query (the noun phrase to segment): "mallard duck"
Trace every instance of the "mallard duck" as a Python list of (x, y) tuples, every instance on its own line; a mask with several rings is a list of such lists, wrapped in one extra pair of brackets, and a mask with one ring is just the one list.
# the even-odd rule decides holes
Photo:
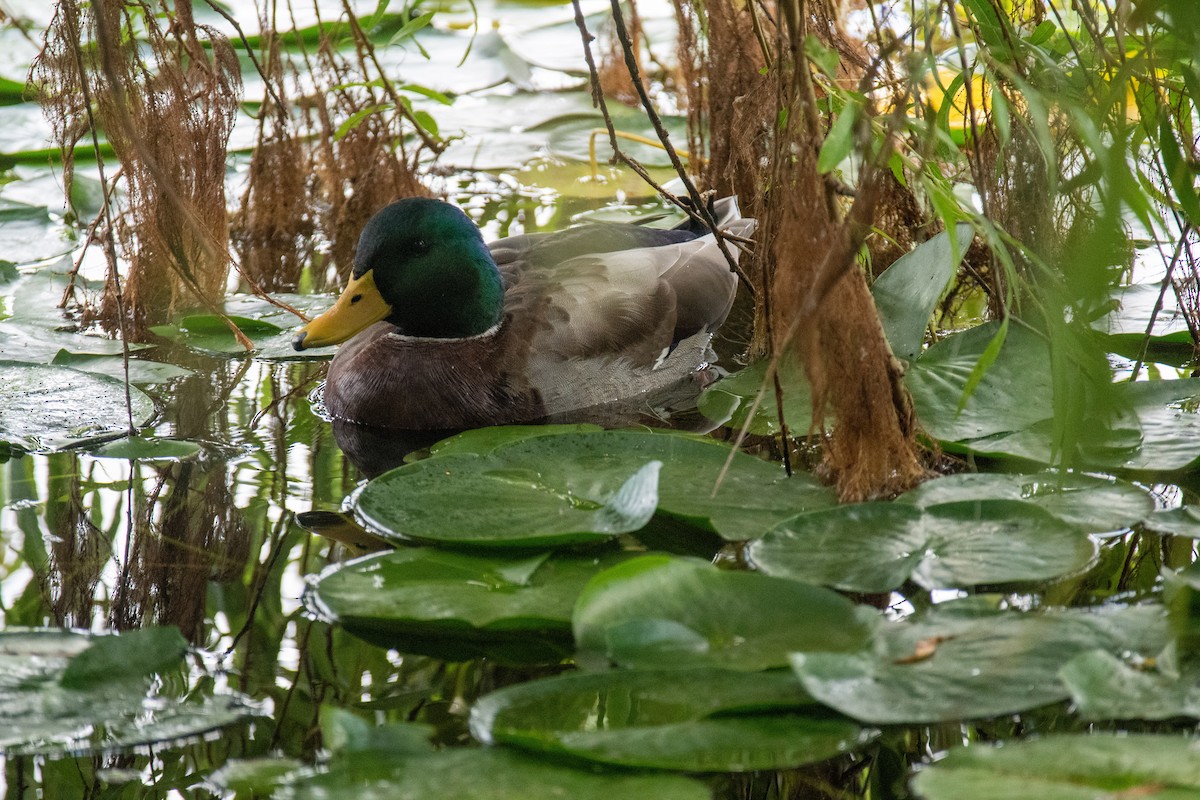
[[(348, 286), (333, 306), (299, 331), (293, 343), (297, 350), (349, 341), (335, 353), (324, 389), (324, 404), (333, 418), (376, 427), (450, 430), (563, 417), (574, 411), (640, 396), (688, 379), (710, 359), (709, 340), (730, 311), (738, 281), (711, 236), (690, 228), (658, 229), (629, 224), (592, 223), (549, 234), (520, 235), (485, 244), (477, 226), (459, 208), (437, 200), (409, 197), (389, 204), (368, 221), (361, 234)], [(714, 205), (723, 228), (741, 237), (751, 234), (756, 222), (741, 218), (734, 197)]]

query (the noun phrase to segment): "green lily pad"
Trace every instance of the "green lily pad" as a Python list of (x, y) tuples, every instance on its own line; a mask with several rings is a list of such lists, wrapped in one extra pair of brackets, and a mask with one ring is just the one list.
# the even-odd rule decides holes
[(921, 507), (961, 500), (1008, 499), (1030, 502), (1070, 524), (1091, 533), (1101, 533), (1126, 529), (1154, 511), (1154, 500), (1146, 491), (1131, 483), (1106, 476), (1053, 472), (1030, 474), (1006, 473), (968, 473), (945, 476), (925, 483), (898, 498), (896, 502), (911, 503)]
[[(972, 373), (998, 329), (998, 323), (988, 323), (950, 337), (933, 346), (913, 362), (905, 379), (923, 428), (949, 449), (996, 457), (1012, 457), (1051, 463), (1052, 397), (1048, 345), (1036, 335), (1019, 326), (1011, 326), (1002, 348), (961, 410), (957, 408)], [(1194, 468), (1200, 461), (1194, 443), (1200, 435), (1200, 380), (1157, 380), (1113, 385), (1110, 400), (1119, 411), (1110, 419), (1088, 422), (1088, 439), (1078, 443), (1077, 463), (1084, 468), (1103, 470), (1176, 471)]]
[[(126, 410), (126, 387), (118, 380), (69, 368), (29, 363), (0, 361), (0, 439), (28, 451), (46, 452), (127, 432), (130, 420)], [(154, 412), (154, 403), (136, 387), (129, 387), (133, 424), (140, 427), (148, 423)]]
[(800, 650), (851, 651), (868, 643), (875, 628), (876, 616), (829, 589), (753, 573), (720, 570), (706, 561), (653, 554), (639, 557), (606, 570), (593, 578), (580, 595), (574, 614), (574, 634), (582, 657), (638, 668), (677, 668), (707, 666), (751, 671), (786, 665), (788, 652)]
[[(224, 301), (224, 311), (254, 346), (253, 357), (262, 360), (311, 360), (331, 357), (333, 346), (297, 352), (292, 346), (292, 341), (302, 321), (290, 312), (254, 295), (232, 295)], [(176, 340), (194, 349), (207, 353), (232, 356), (246, 356), (247, 352), (221, 317), (208, 313), (198, 313), (182, 317), (176, 324), (158, 326), (153, 329), (157, 335)], [(334, 298), (323, 295), (299, 295), (280, 293), (272, 296), (278, 301), (287, 304), (312, 318), (330, 306)]]
[(797, 712), (816, 706), (788, 672), (750, 673), (700, 668), (691, 670), (622, 670), (599, 673), (573, 673), (512, 686), (482, 697), (471, 710), (471, 732), (480, 742), (512, 745), (536, 752), (570, 756), (610, 765), (701, 772), (735, 772), (789, 768), (843, 754), (871, 738), (859, 726), (846, 720), (803, 716)]
[(1173, 800), (1200, 797), (1200, 741), (1182, 736), (1122, 733), (1104, 733), (1087, 735), (1050, 735), (1036, 740), (988, 746), (979, 745), (952, 750), (943, 760), (920, 771), (913, 782), (914, 789), (926, 800), (1026, 800), (1031, 797), (1058, 800), (1096, 800), (1100, 798), (1127, 798)]
[(104, 444), (90, 452), (93, 457), (143, 461), (178, 461), (195, 455), (203, 450), (200, 445), (192, 441), (162, 438), (127, 437)]
[[(1166, 472), (1193, 470), (1200, 462), (1195, 443), (1200, 437), (1200, 379), (1185, 379), (1121, 383), (1112, 387), (1112, 397), (1122, 412), (1106, 427), (1099, 427), (1089, 443), (1084, 443), (1079, 454), (1081, 464), (1091, 469)], [(1030, 428), (966, 443), (967, 448), (982, 455), (1012, 456), (1049, 463), (1049, 420)]]
[(654, 513), (661, 461), (646, 462), (618, 480), (595, 482), (583, 490), (574, 490), (535, 471), (507, 463), (500, 457), (458, 454), (424, 460), (395, 469), (370, 482), (356, 497), (355, 509), (367, 528), (384, 536), (463, 545), (531, 548), (607, 540), (618, 534), (636, 531), (645, 525)]
[(1195, 506), (1186, 505), (1174, 509), (1159, 511), (1145, 516), (1142, 522), (1145, 527), (1160, 534), (1183, 536), (1189, 538), (1200, 539), (1200, 509)]
[(1164, 720), (1182, 717), (1200, 718), (1200, 670), (1193, 667), (1185, 670), (1183, 674), (1170, 674), (1156, 667), (1155, 662), (1148, 662), (1142, 667), (1133, 665), (1107, 651), (1095, 650), (1077, 655), (1063, 666), (1059, 674), (1081, 715), (1087, 719), (1119, 719)]
[[(438, 444), (433, 449), (437, 456), (393, 470), (372, 481), (356, 498), (356, 510), (367, 526), (382, 536), (478, 546), (536, 547), (599, 540), (641, 528), (656, 510), (649, 495), (651, 476), (647, 463), (661, 463), (657, 484), (657, 513), (735, 540), (757, 537), (778, 522), (804, 510), (829, 506), (836, 502), (832, 492), (806, 475), (787, 478), (779, 465), (734, 452), (730, 469), (718, 488), (717, 480), (732, 450), (711, 440), (677, 434), (642, 431), (567, 430), (543, 435), (518, 427), (487, 433), (471, 433), (448, 441), (449, 454)], [(503, 515), (479, 510), (505, 508)], [(498, 444), (498, 438), (516, 437)]]
[(953, 277), (970, 241), (972, 233), (970, 226), (959, 222), (957, 229), (957, 253), (954, 252), (948, 231), (943, 231), (904, 255), (884, 271), (872, 284), (871, 292), (887, 338), (897, 358), (911, 361), (921, 352), (929, 320), (938, 302)]
[[(774, 436), (780, 433), (778, 405), (776, 401), (773, 381), (763, 389), (768, 364), (768, 360), (761, 360), (705, 389), (698, 401), (698, 409), (710, 420), (740, 430), (744, 428), (756, 435)], [(783, 402), (784, 422), (794, 435), (805, 435), (811, 425), (812, 413), (811, 388), (800, 365), (793, 359), (782, 359), (778, 366)]]
[[(713, 440), (668, 432), (634, 431), (603, 431), (526, 439), (494, 451), (507, 463), (542, 472), (548, 480), (557, 473), (570, 491), (583, 491), (604, 476), (617, 476), (634, 465), (651, 459), (663, 462), (659, 485), (658, 514), (715, 532), (729, 542), (756, 538), (780, 521), (801, 512), (827, 507), (837, 503), (832, 491), (804, 473), (787, 478), (781, 466), (741, 453)], [(729, 469), (718, 485), (718, 478), (729, 461)]]
[(489, 455), (500, 446), (532, 437), (573, 433), (597, 432), (604, 429), (598, 425), (585, 423), (575, 424), (520, 425), (497, 426), (468, 430), (434, 444), (429, 450), (432, 455), (440, 456), (463, 453), (471, 453), (479, 455)]
[(910, 580), (927, 589), (1047, 580), (1080, 570), (1094, 559), (1097, 546), (1083, 532), (1029, 502), (1003, 499), (944, 503), (921, 508), (901, 503), (861, 503), (800, 515), (783, 523), (749, 546), (749, 560), (765, 573), (860, 592), (886, 592)]
[(42, 754), (52, 756), (120, 751), (147, 744), (194, 738), (260, 713), (252, 703), (240, 695), (211, 689), (211, 678), (195, 672), (180, 679), (185, 642), (174, 628), (152, 628), (120, 635), (99, 636), (60, 630), (14, 630), (0, 633), (0, 751), (10, 755)]
[(1053, 416), (1051, 382), (1048, 351), (1045, 341), (1020, 326), (1011, 326), (999, 355), (984, 375), (961, 411), (958, 407), (972, 372), (999, 329), (999, 323), (987, 323), (946, 338), (930, 347), (912, 363), (905, 379), (921, 424), (927, 433), (944, 443), (958, 443), (1006, 432), (1022, 430)]
[(451, 660), (465, 660), (485, 653), (512, 661), (556, 661), (571, 651), (571, 615), (577, 597), (591, 577), (619, 558), (537, 554), (518, 558), (484, 557), (427, 548), (406, 548), (351, 561), (325, 570), (305, 594), (306, 605), (317, 617), (340, 625), (353, 634), (379, 645)]
[(971, 598), (937, 606), (919, 618), (882, 626), (874, 650), (855, 653), (795, 653), (792, 663), (805, 689), (817, 699), (857, 720), (879, 724), (936, 722), (978, 719), (1014, 713), (1067, 699), (1070, 693), (1058, 677), (1058, 670), (1077, 654), (1096, 649), (1117, 652), (1157, 653), (1166, 643), (1168, 636), (1165, 614), (1159, 605), (1097, 610), (1051, 610), (1034, 613), (994, 610)]
[(612, 800), (616, 798), (654, 798), (658, 800), (709, 800), (711, 790), (703, 783), (683, 776), (618, 772), (597, 772), (553, 764), (502, 748), (454, 748), (423, 756), (382, 758), (377, 752), (337, 760), (322, 774), (302, 773), (286, 776), (280, 785), (287, 797), (299, 800), (394, 800), (402, 797), (424, 800), (528, 800), (532, 798), (571, 798), (575, 800)]

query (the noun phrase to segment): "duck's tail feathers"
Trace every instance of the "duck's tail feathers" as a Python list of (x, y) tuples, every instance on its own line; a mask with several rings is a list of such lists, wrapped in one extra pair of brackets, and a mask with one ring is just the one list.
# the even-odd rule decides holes
[[(709, 212), (716, 221), (718, 228), (725, 232), (736, 236), (749, 237), (754, 231), (757, 226), (756, 220), (742, 217), (737, 197), (732, 196), (709, 201)], [(694, 232), (698, 237), (710, 233), (708, 227), (693, 218), (689, 217), (674, 228)]]

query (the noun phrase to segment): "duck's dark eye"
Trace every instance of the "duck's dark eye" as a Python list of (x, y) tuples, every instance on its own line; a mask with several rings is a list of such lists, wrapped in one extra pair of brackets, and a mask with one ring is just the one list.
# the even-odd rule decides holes
[(412, 252), (416, 255), (423, 255), (430, 250), (430, 245), (425, 239), (417, 239), (412, 241), (411, 246)]
[(357, 294), (350, 298), (350, 303), (353, 304), (359, 302), (362, 298), (362, 294)]

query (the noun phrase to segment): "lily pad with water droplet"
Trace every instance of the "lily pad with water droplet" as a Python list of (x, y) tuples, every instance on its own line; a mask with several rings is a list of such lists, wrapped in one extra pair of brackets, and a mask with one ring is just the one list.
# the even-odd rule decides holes
[(1088, 735), (1050, 735), (1031, 741), (1002, 743), (989, 746), (980, 744), (952, 750), (945, 758), (920, 770), (912, 785), (924, 800), (1027, 800), (1031, 798), (1052, 798), (1056, 800), (1096, 800), (1100, 798), (1137, 798), (1141, 800), (1178, 800), (1200, 797), (1200, 743), (1194, 737), (1127, 733), (1097, 733)]
[(370, 482), (356, 497), (354, 508), (368, 529), (388, 537), (486, 547), (544, 547), (606, 540), (642, 528), (654, 513), (661, 462), (649, 461), (610, 481), (597, 481), (586, 487), (573, 487), (556, 478), (557, 472), (546, 473), (506, 462), (500, 455), (484, 456), (466, 453), (433, 458), (400, 467)]
[(933, 589), (1053, 579), (1085, 568), (1095, 556), (1097, 546), (1082, 531), (1032, 504), (1017, 500), (1001, 499), (945, 503), (923, 507), (885, 502), (854, 504), (800, 515), (777, 526), (748, 548), (750, 562), (766, 573), (860, 592), (887, 592), (911, 580), (926, 589)]
[[(115, 436), (129, 431), (129, 415), (126, 408), (126, 388), (122, 382), (106, 376), (83, 372), (65, 367), (0, 360), (0, 439), (27, 451), (45, 452)], [(132, 404), (132, 420), (135, 427), (147, 425), (154, 413), (154, 403), (136, 387), (129, 387), (129, 398)]]
[(792, 663), (805, 689), (818, 700), (851, 717), (874, 724), (912, 724), (978, 719), (1019, 712), (1068, 699), (1069, 692), (1058, 676), (1059, 671), (1074, 655), (1100, 648), (1108, 652), (1158, 653), (1168, 640), (1166, 617), (1161, 605), (1087, 610), (1049, 610), (1033, 613), (996, 610), (979, 597), (939, 605), (919, 617), (881, 626), (873, 649), (854, 653), (804, 652), (792, 655)]
[[(475, 546), (533, 547), (599, 540), (640, 529), (655, 511), (646, 464), (661, 463), (661, 474), (656, 473), (657, 512), (732, 540), (750, 539), (800, 511), (833, 505), (835, 496), (806, 474), (787, 478), (781, 467), (741, 453), (733, 453), (731, 467), (718, 487), (717, 481), (732, 453), (727, 446), (698, 437), (643, 431), (566, 430), (535, 436), (517, 429), (516, 440), (495, 444), (498, 433), (449, 440), (450, 453), (408, 465), (374, 479), (355, 499), (356, 512), (379, 535)], [(505, 508), (504, 514), (480, 513), (480, 509)]]
[(630, 560), (598, 574), (579, 596), (573, 619), (576, 643), (582, 658), (638, 668), (677, 668), (709, 666), (748, 672), (786, 665), (789, 652), (800, 650), (852, 651), (865, 646), (872, 637), (877, 616), (831, 590), (795, 581), (746, 572), (722, 570), (703, 560), (652, 554)]
[(125, 634), (99, 636), (63, 630), (13, 630), (0, 633), (0, 751), (9, 755), (40, 754), (50, 756), (124, 751), (142, 745), (181, 742), (259, 714), (257, 707), (239, 694), (212, 690), (210, 678), (182, 663), (186, 644), (175, 628), (151, 628)]
[(752, 674), (716, 669), (661, 670), (618, 670), (599, 673), (573, 673), (508, 687), (481, 698), (471, 710), (471, 733), (482, 742), (506, 744), (537, 752), (581, 758), (609, 765), (703, 772), (736, 772), (788, 768), (819, 761), (850, 751), (870, 738), (870, 734), (851, 722), (822, 715), (806, 716), (801, 712), (817, 710), (814, 702), (802, 691), (792, 674), (778, 671)]

